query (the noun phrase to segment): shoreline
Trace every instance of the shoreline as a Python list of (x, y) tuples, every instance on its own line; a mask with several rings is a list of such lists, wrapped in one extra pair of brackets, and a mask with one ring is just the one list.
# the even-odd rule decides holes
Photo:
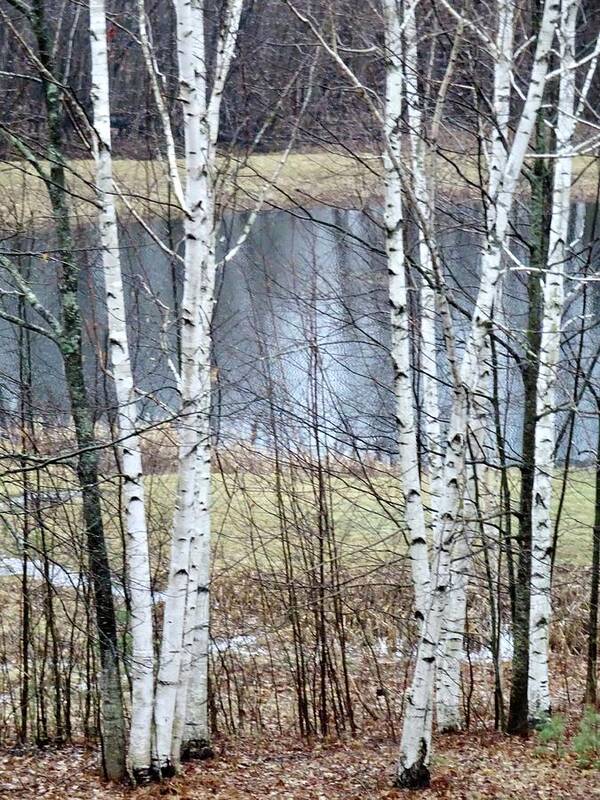
[[(371, 153), (352, 155), (321, 151), (291, 152), (272, 187), (268, 189), (262, 206), (263, 210), (288, 210), (296, 208), (313, 208), (321, 205), (357, 210), (381, 201), (382, 183), (380, 155)], [(121, 215), (137, 214), (141, 216), (177, 220), (184, 214), (172, 201), (165, 163), (154, 160), (114, 159), (115, 178), (121, 195), (117, 201)], [(2, 162), (0, 166), (0, 229), (25, 232), (45, 229), (51, 220), (46, 191), (37, 175), (27, 162)], [(223, 208), (237, 213), (252, 210), (280, 167), (281, 153), (256, 154), (232, 166), (233, 157), (221, 158), (220, 199)], [(480, 199), (479, 170), (475, 157), (456, 156), (454, 163), (438, 157), (437, 196), (449, 203)], [(93, 183), (94, 165), (91, 159), (69, 161), (71, 205), (76, 222), (88, 223), (96, 218)], [(599, 159), (592, 156), (576, 156), (575, 160), (572, 202), (596, 202), (599, 192)]]

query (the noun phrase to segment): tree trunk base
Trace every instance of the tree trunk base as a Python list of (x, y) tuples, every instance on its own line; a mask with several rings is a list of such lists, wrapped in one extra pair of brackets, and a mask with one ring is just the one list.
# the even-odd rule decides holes
[(454, 734), (462, 732), (462, 725), (459, 723), (448, 723), (437, 727), (437, 732), (441, 734)]
[(424, 789), (430, 787), (430, 773), (428, 768), (420, 761), (408, 768), (399, 770), (396, 775), (393, 785), (397, 788), (410, 790), (415, 789)]
[(159, 780), (161, 776), (159, 771), (152, 767), (147, 767), (145, 768), (134, 768), (131, 772), (131, 777), (132, 783), (135, 787), (146, 786)]
[(160, 778), (164, 779), (168, 779), (173, 777), (177, 774), (177, 770), (175, 765), (171, 762), (167, 761), (164, 765), (159, 768)]
[(181, 761), (204, 760), (208, 760), (213, 758), (215, 754), (208, 740), (204, 739), (194, 739), (183, 743), (181, 750)]
[(551, 719), (552, 715), (552, 710), (550, 709), (546, 712), (540, 712), (535, 715), (528, 716), (528, 725), (530, 730), (536, 731), (541, 729)]

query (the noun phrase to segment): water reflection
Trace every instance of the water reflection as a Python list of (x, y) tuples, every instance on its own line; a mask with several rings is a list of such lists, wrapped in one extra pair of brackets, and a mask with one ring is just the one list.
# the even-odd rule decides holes
[[(317, 439), (342, 451), (372, 453), (391, 459), (394, 453), (392, 375), (389, 353), (389, 319), (383, 239), (377, 213), (322, 208), (314, 210), (309, 219), (304, 214), (273, 210), (260, 215), (240, 252), (220, 271), (214, 327), (214, 360), (218, 378), (214, 400), (215, 428), (221, 439), (269, 444), (275, 426), (285, 431), (290, 442), (304, 445)], [(176, 386), (169, 362), (177, 361), (176, 318), (181, 289), (181, 264), (166, 254), (138, 224), (129, 224), (121, 232), (132, 353), (137, 384), (143, 394), (143, 415), (153, 420), (176, 407)], [(519, 265), (527, 261), (527, 249), (520, 239), (527, 225), (516, 226), (496, 318), (503, 337), (510, 340), (511, 355), (498, 346), (498, 392), (509, 457), (518, 455), (522, 408), (518, 358), (523, 352), (526, 324), (526, 275)], [(472, 209), (462, 207), (440, 223), (439, 248), (454, 306), (459, 349), (477, 288), (481, 241), (479, 224)], [(77, 236), (82, 267), (81, 296), (85, 321), (87, 377), (100, 414), (110, 409), (112, 392), (105, 368), (106, 328), (102, 286), (92, 229), (82, 227)], [(31, 334), (35, 404), (39, 412), (55, 416), (66, 404), (62, 367), (53, 343), (36, 334)], [(563, 353), (570, 358), (579, 346), (589, 366), (600, 343), (596, 332), (598, 293), (594, 284), (584, 292), (573, 281), (566, 312), (570, 320)], [(18, 330), (8, 322), (0, 320), (2, 407), (15, 407), (18, 395)], [(41, 257), (28, 260), (33, 288), (52, 310), (57, 307), (54, 261)], [(595, 438), (595, 421), (585, 413), (576, 426), (576, 457), (583, 461)], [(229, 217), (223, 225), (219, 243), (219, 258), (237, 239), (246, 219), (242, 215)], [(573, 237), (582, 234), (582, 244), (590, 240), (593, 209), (580, 204), (573, 214)], [(595, 271), (596, 250), (576, 243), (569, 270)], [(166, 241), (181, 241), (181, 226), (157, 221), (153, 227)], [(569, 397), (576, 376), (566, 368), (560, 372), (562, 399)], [(412, 270), (411, 304), (416, 317), (418, 273)], [(589, 328), (583, 341), (578, 336), (578, 320), (584, 314)], [(447, 386), (442, 388), (442, 414), (448, 415), (450, 396)], [(409, 258), (417, 250), (413, 231), (407, 230)], [(41, 252), (52, 244), (39, 239), (27, 248)], [(442, 379), (448, 381), (447, 365), (441, 356), (439, 366)], [(419, 375), (415, 376), (415, 392), (419, 395)]]

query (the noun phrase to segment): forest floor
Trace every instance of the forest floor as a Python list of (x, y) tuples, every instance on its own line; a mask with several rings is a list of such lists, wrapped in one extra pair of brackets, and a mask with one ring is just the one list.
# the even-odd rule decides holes
[[(247, 158), (242, 155), (223, 157), (220, 162), (219, 196), (223, 205), (237, 210), (254, 209), (258, 200), (264, 201), (263, 208), (309, 208), (322, 204), (345, 208), (360, 208), (368, 204), (382, 192), (380, 155), (372, 152), (352, 153), (323, 150), (292, 152), (282, 165), (282, 153), (255, 154)], [(114, 172), (120, 197), (119, 202), (122, 212), (128, 206), (144, 216), (175, 217), (181, 214), (169, 186), (166, 165), (160, 161), (115, 158)], [(23, 229), (44, 227), (51, 217), (45, 189), (32, 166), (24, 162), (0, 161), (0, 227), (17, 224)], [(435, 172), (440, 194), (447, 200), (480, 197), (476, 188), (480, 170), (476, 156), (463, 151), (449, 151), (435, 159)], [(94, 200), (94, 164), (90, 159), (70, 160), (68, 167), (68, 182), (74, 215), (84, 223), (98, 215)], [(574, 158), (573, 199), (596, 202), (598, 189), (598, 160), (587, 155)]]
[(489, 732), (470, 732), (436, 738), (432, 786), (424, 792), (403, 792), (392, 788), (392, 774), (398, 746), (388, 738), (359, 738), (347, 742), (319, 743), (310, 747), (292, 739), (251, 740), (229, 739), (218, 742), (216, 757), (210, 761), (187, 765), (183, 774), (172, 781), (135, 790), (105, 784), (99, 779), (96, 757), (93, 751), (75, 747), (5, 754), (0, 755), (0, 797), (21, 800), (40, 798), (47, 800), (146, 800), (166, 797), (192, 800), (245, 800), (251, 798), (273, 798), (283, 800), (397, 800), (404, 798), (445, 798), (449, 800), (516, 800), (523, 797), (539, 800), (575, 800), (600, 797), (600, 776), (597, 770), (580, 768), (573, 754), (561, 755), (542, 751), (534, 736), (527, 741)]

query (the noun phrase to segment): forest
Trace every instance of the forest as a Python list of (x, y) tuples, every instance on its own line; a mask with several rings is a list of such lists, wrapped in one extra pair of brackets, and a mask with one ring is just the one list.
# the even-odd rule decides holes
[(600, 798), (600, 691), (598, 684), (600, 541), (600, 4), (587, 0), (0, 0), (0, 798), (90, 799), (181, 798), (316, 800)]

